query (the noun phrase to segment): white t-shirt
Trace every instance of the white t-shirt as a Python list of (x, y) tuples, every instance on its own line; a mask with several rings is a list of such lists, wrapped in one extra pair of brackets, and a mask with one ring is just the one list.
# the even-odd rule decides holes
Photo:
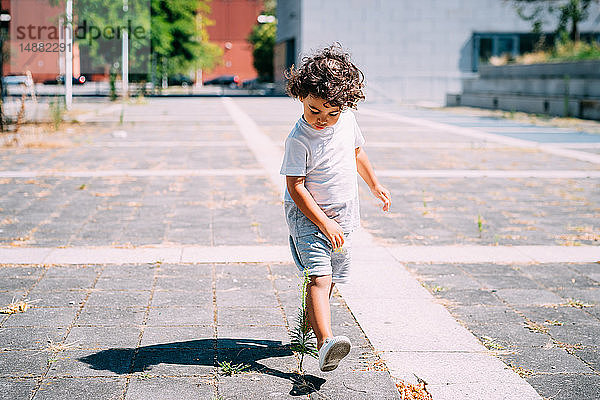
[[(354, 114), (350, 109), (346, 109), (341, 114), (335, 125), (318, 130), (314, 128), (301, 117), (296, 124), (286, 139), (284, 157), (280, 173), (284, 175), (295, 176), (305, 176), (305, 186), (316, 202), (328, 217), (335, 219), (341, 226), (344, 231), (351, 231), (358, 227), (359, 221), (359, 214), (357, 172), (355, 153), (355, 149), (363, 145), (365, 140), (357, 123)], [(294, 202), (286, 189), (284, 200), (288, 202)]]

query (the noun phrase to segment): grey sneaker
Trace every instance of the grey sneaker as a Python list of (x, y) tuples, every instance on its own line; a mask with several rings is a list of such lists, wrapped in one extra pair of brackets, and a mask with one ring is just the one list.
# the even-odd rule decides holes
[(344, 336), (334, 336), (336, 337), (326, 339), (319, 351), (319, 362), (320, 370), (324, 372), (331, 371), (337, 368), (339, 363), (349, 352), (351, 348), (350, 340)]

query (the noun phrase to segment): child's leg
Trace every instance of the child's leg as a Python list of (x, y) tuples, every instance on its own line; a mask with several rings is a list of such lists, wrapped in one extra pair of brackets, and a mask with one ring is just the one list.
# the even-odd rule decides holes
[(320, 349), (325, 339), (333, 336), (331, 329), (331, 319), (329, 297), (332, 287), (332, 278), (330, 274), (323, 276), (311, 276), (309, 284), (307, 286), (306, 301), (308, 320), (317, 338), (317, 349)]
[[(308, 316), (306, 316), (305, 319), (305, 325), (307, 330), (313, 329), (312, 328), (310, 324), (310, 320), (308, 318)], [(329, 292), (329, 299), (331, 299), (331, 297), (335, 283), (332, 282), (331, 285)]]

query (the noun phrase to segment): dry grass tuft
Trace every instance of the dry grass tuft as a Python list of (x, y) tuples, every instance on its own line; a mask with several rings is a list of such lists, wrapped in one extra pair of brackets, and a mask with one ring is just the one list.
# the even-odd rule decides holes
[(421, 379), (417, 378), (419, 383), (417, 385), (406, 382), (402, 380), (397, 379), (395, 384), (400, 394), (402, 400), (433, 400), (433, 398), (426, 388), (427, 383)]
[(4, 307), (0, 308), (0, 314), (9, 314), (22, 313), (27, 311), (33, 303), (38, 302), (38, 300), (31, 301), (27, 299), (17, 301), (13, 298), (12, 302)]

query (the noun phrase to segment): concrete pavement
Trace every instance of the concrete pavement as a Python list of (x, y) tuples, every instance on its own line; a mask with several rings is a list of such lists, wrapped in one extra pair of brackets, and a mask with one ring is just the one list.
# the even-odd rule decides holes
[[(53, 375), (50, 359), (72, 349), (45, 352), (47, 369), (7, 369), (1, 380), (13, 392), (53, 397), (90, 382), (101, 382), (119, 398), (134, 398), (160, 388), (163, 399), (179, 391), (198, 397), (261, 398), (266, 394), (285, 397), (294, 391), (293, 357), (285, 353), (286, 335), (297, 300), (292, 266), (285, 246), (286, 230), (280, 203), (282, 179), (277, 175), (283, 139), (298, 116), (299, 106), (286, 99), (172, 99), (125, 106), (125, 124), (120, 127), (118, 109), (87, 118), (94, 131), (85, 126), (70, 137), (71, 144), (56, 148), (7, 149), (0, 163), (2, 178), (0, 254), (4, 279), (0, 292), (5, 300), (38, 294), (42, 302), (25, 313), (4, 317), (0, 330), (4, 359), (43, 350), (35, 338), (45, 334), (64, 345), (93, 338), (95, 328), (111, 328), (102, 321), (124, 301), (124, 311), (116, 311), (117, 325), (127, 326), (119, 341), (100, 340), (97, 351), (71, 361), (71, 372)], [(357, 351), (336, 377), (309, 369), (321, 386), (310, 395), (315, 398), (385, 398), (394, 394), (392, 376), (406, 380), (425, 379), (434, 398), (576, 398), (597, 396), (598, 303), (598, 227), (592, 224), (598, 213), (597, 149), (588, 137), (572, 148), (577, 133), (560, 131), (565, 149), (505, 138), (501, 132), (532, 131), (530, 126), (513, 126), (504, 122), (368, 104), (358, 116), (372, 161), (395, 198), (392, 213), (382, 214), (365, 186), (361, 186), (363, 225), (353, 284), (341, 287), (333, 317), (337, 332), (349, 331), (358, 342)], [(266, 337), (280, 342), (266, 344), (275, 357), (249, 355), (252, 373), (225, 377), (216, 368), (230, 348), (252, 350)], [(255, 301), (259, 315), (283, 309), (283, 316), (269, 322), (280, 334), (265, 334), (258, 319), (255, 323), (240, 303)], [(212, 361), (173, 359), (165, 348), (179, 352), (204, 346), (216, 353)], [(220, 266), (231, 272), (237, 289), (219, 293)], [(194, 293), (210, 289), (214, 321), (201, 319), (210, 298), (194, 300)], [(60, 274), (46, 284), (47, 273), (77, 274), (81, 269), (88, 280), (71, 282)], [(202, 274), (212, 277), (201, 287), (185, 286), (188, 271), (202, 282)], [(268, 280), (277, 302), (264, 302), (261, 287)], [(156, 324), (164, 329), (153, 335), (152, 315), (167, 319)], [(156, 293), (170, 298), (165, 306), (152, 303)], [(63, 296), (76, 303), (52, 303), (51, 299)], [(122, 358), (133, 361), (124, 367), (110, 366)], [(141, 283), (133, 279), (134, 270), (146, 277)], [(97, 292), (101, 297), (96, 304), (86, 302)], [(236, 326), (221, 333), (219, 323)], [(115, 280), (104, 269), (126, 277)], [(154, 286), (163, 277), (171, 286)], [(34, 333), (23, 339), (18, 337), (26, 329)], [(47, 382), (56, 389), (44, 395)], [(92, 399), (97, 393), (91, 388), (85, 395)], [(146, 347), (145, 335), (156, 338)], [(26, 323), (17, 320), (35, 312)], [(248, 343), (229, 342), (229, 338), (241, 339)], [(180, 315), (191, 311), (191, 320)]]

